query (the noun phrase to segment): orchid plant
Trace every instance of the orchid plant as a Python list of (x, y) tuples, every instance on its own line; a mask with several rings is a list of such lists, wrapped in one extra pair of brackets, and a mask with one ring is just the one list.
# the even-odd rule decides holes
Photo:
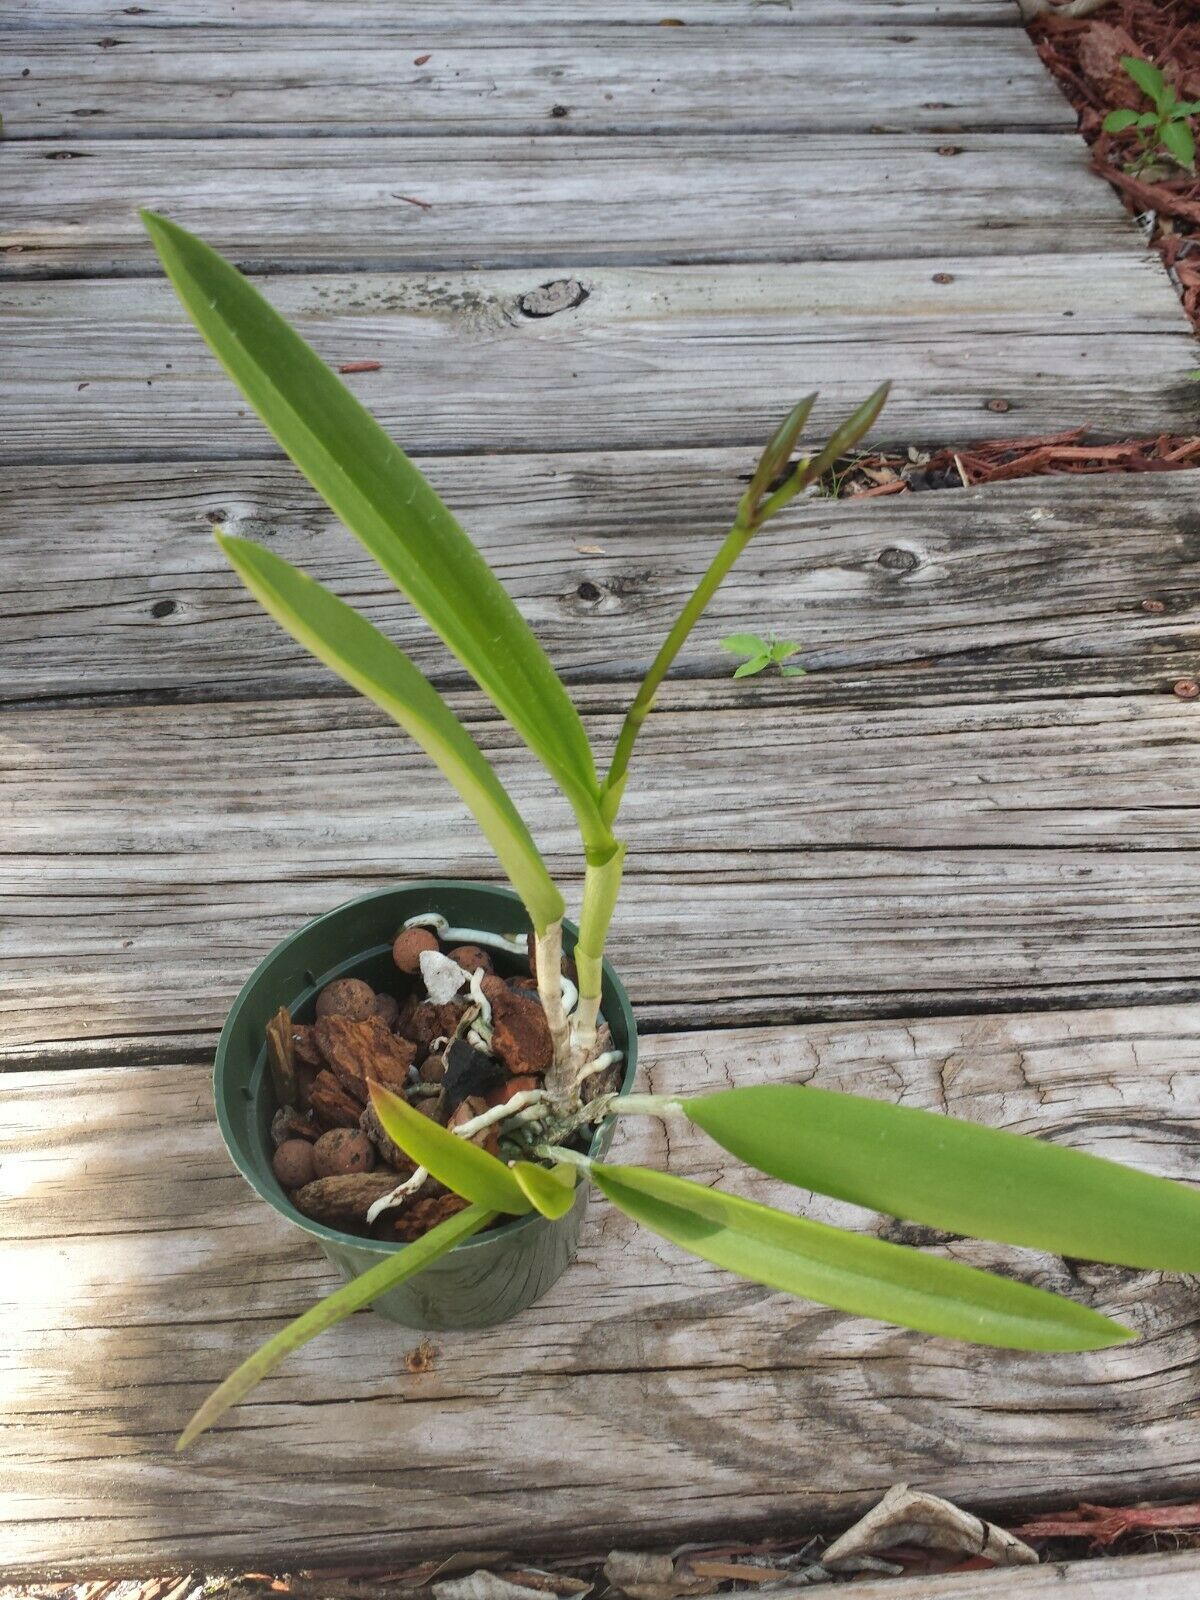
[(449, 1131), (379, 1084), (370, 1085), (374, 1109), (387, 1134), (415, 1164), (469, 1202), (464, 1209), (327, 1297), (268, 1341), (212, 1393), (180, 1437), (182, 1449), (294, 1349), (409, 1277), (499, 1217), (565, 1214), (581, 1176), (638, 1223), (703, 1259), (775, 1289), (929, 1333), (1002, 1347), (1044, 1351), (1088, 1351), (1131, 1339), (1133, 1331), (1071, 1300), (928, 1253), (820, 1223), (661, 1172), (588, 1158), (578, 1137), (611, 1114), (686, 1118), (738, 1159), (783, 1182), (915, 1222), (998, 1242), (1147, 1269), (1200, 1272), (1200, 1193), (1084, 1153), (920, 1110), (794, 1084), (747, 1086), (695, 1097), (580, 1092), (604, 1053), (599, 1013), (603, 953), (621, 882), (625, 845), (616, 830), (635, 743), (664, 677), (721, 582), (755, 533), (867, 433), (885, 402), (885, 384), (836, 428), (820, 451), (793, 459), (816, 396), (798, 402), (763, 450), (727, 534), (637, 689), (603, 776), (568, 692), (507, 593), (426, 479), (320, 359), (236, 269), (198, 239), (160, 216), (144, 213), (145, 224), (180, 298), (223, 366), (287, 454), (423, 616), (544, 766), (574, 809), (583, 848), (583, 893), (574, 953), (579, 984), (565, 1004), (561, 972), (564, 901), (518, 811), (488, 761), (439, 692), (399, 648), (344, 602), (266, 548), (217, 530), (219, 545), (250, 592), (296, 640), (399, 723), (444, 773), (476, 820), (526, 908), (536, 937), (536, 978), (555, 1048), (544, 1090), (517, 1096), (505, 1108), (518, 1153), (502, 1160), (470, 1140), (471, 1123)]

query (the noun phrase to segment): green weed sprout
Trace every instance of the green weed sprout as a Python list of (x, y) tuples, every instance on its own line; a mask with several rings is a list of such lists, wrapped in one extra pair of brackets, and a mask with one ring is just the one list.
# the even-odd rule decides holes
[(1143, 114), (1128, 108), (1110, 111), (1101, 125), (1105, 132), (1116, 133), (1134, 129), (1139, 145), (1139, 154), (1125, 169), (1135, 177), (1165, 157), (1190, 173), (1195, 173), (1195, 138), (1190, 118), (1200, 111), (1200, 101), (1181, 102), (1159, 68), (1139, 57), (1123, 56), (1120, 64), (1138, 88), (1153, 104), (1154, 110)]
[(744, 633), (725, 636), (720, 642), (723, 649), (746, 658), (733, 672), (734, 679), (755, 675), (776, 664), (782, 677), (799, 677), (805, 675), (803, 667), (785, 664), (798, 652), (800, 646), (793, 641), (776, 639), (773, 633), (768, 640), (754, 634)]

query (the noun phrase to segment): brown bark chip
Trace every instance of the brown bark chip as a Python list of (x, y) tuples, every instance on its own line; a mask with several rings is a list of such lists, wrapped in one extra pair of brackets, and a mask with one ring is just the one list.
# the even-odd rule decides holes
[(416, 1167), (404, 1152), (397, 1146), (384, 1129), (373, 1106), (369, 1102), (363, 1109), (358, 1126), (371, 1140), (383, 1161), (403, 1176), (410, 1176)]
[(366, 1212), (374, 1202), (394, 1189), (398, 1181), (395, 1173), (382, 1171), (319, 1178), (295, 1192), (292, 1199), (298, 1210), (315, 1221), (334, 1227), (365, 1224)]
[(346, 1127), (357, 1127), (362, 1108), (360, 1102), (345, 1090), (336, 1076), (328, 1070), (324, 1070), (314, 1079), (310, 1093), (311, 1106), (316, 1119), (326, 1128), (341, 1126)]
[(538, 998), (515, 992), (500, 980), (484, 980), (483, 990), (492, 1007), (492, 1051), (512, 1075), (543, 1074), (553, 1062), (553, 1041), (545, 1013)]
[(406, 1018), (402, 1015), (398, 1027), (404, 1037), (413, 1042), (417, 1048), (417, 1059), (423, 1060), (434, 1040), (438, 1038), (447, 1038), (453, 1035), (466, 1008), (466, 1002), (456, 1000), (440, 1005), (424, 1002), (416, 1006), (411, 1015)]
[(406, 1084), (408, 1069), (415, 1061), (417, 1052), (411, 1041), (393, 1034), (379, 1019), (372, 1016), (364, 1021), (354, 1021), (340, 1014), (319, 1019), (314, 1029), (316, 1040), (322, 1054), (346, 1090), (364, 1104), (368, 1098), (368, 1081), (376, 1081), (398, 1093), (402, 1093)]
[(437, 1196), (428, 1198), (420, 1193), (401, 1208), (384, 1213), (375, 1224), (374, 1231), (377, 1238), (402, 1242), (412, 1242), (421, 1237), (432, 1228), (466, 1208), (468, 1202), (455, 1194), (447, 1192)]

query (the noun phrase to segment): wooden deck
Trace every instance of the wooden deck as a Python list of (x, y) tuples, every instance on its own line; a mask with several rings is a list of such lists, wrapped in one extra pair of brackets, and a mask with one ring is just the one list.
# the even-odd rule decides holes
[[(209, 358), (156, 269), (133, 208), (157, 205), (251, 268), (330, 360), (383, 363), (349, 380), (460, 510), (551, 652), (603, 742), (726, 523), (757, 445), (800, 392), (819, 385), (818, 429), (885, 376), (897, 382), (878, 440), (928, 446), (1087, 424), (1111, 437), (1197, 430), (1196, 350), (1167, 279), (1088, 162), (1070, 113), (1002, 0), (599, 0), (565, 22), (560, 2), (305, 0), (9, 0), (3, 44), (0, 240), (0, 664), (3, 1119), (0, 1577), (398, 1562), (466, 1548), (533, 1555), (842, 1525), (902, 1479), (989, 1512), (1200, 1492), (1200, 1330), (1196, 1282), (1027, 1256), (1021, 1270), (1138, 1326), (1139, 1343), (1086, 1357), (1037, 1358), (954, 1346), (783, 1299), (684, 1258), (594, 1202), (581, 1259), (543, 1304), (501, 1331), (438, 1337), (432, 1372), (405, 1373), (406, 1336), (364, 1315), (302, 1351), (183, 1460), (170, 1447), (198, 1399), (248, 1350), (332, 1283), (330, 1272), (233, 1173), (212, 1120), (208, 1070), (223, 1012), (254, 962), (297, 923), (360, 890), (419, 873), (496, 877), (483, 844), (398, 733), (290, 644), (238, 586), (210, 540), (215, 520), (261, 537), (363, 606), (450, 692), (569, 880), (573, 830), (510, 735), (284, 462)], [(1200, 524), (1194, 474), (1029, 482), (863, 503), (804, 502), (753, 545), (696, 635), (643, 738), (627, 802), (630, 866), (611, 951), (639, 1008), (647, 1088), (793, 1079), (905, 1100), (1200, 1179), (1199, 708), (1171, 691), (1199, 668)], [(732, 682), (720, 635), (750, 626), (801, 640), (806, 680)], [(622, 1152), (764, 1196), (709, 1143), (633, 1127)], [(1088, 1594), (1182, 1597), (1200, 1569), (1186, 1555), (1105, 1567)], [(939, 1581), (929, 1596), (1085, 1592), (1048, 1573)], [(1012, 1254), (952, 1241), (956, 1258), (997, 1265)]]

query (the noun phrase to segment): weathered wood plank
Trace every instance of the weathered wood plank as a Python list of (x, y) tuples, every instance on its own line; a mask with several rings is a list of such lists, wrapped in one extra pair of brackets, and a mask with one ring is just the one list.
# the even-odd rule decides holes
[[(58, 146), (6, 144), (16, 193), (0, 235), (7, 271), (126, 268), (153, 260), (130, 199), (157, 205), (203, 233), (246, 265), (327, 262), (442, 265), (587, 260), (850, 257), (890, 253), (947, 255), (1087, 249), (1127, 242), (1128, 231), (1106, 187), (1086, 173), (1084, 150), (1076, 138), (966, 135), (941, 156), (928, 139), (869, 140), (860, 137), (740, 138), (715, 149), (689, 140), (514, 141), (273, 140), (269, 164), (259, 141), (181, 141), (166, 164), (155, 147), (94, 141)], [(856, 227), (828, 203), (828, 188), (842, 185), (848, 165), (855, 171)], [(234, 197), (253, 229), (229, 216)], [(397, 193), (426, 201), (429, 211), (396, 197)], [(940, 195), (936, 209), (925, 203), (931, 189)], [(795, 184), (800, 164), (812, 181)]]
[[(1040, 1600), (1051, 1596), (1058, 1600), (1192, 1600), (1200, 1585), (1200, 1554), (1194, 1551), (1175, 1551), (1165, 1554), (1060, 1562), (1038, 1569), (1009, 1569), (991, 1572), (977, 1572), (921, 1578), (919, 1600)], [(907, 1600), (902, 1587), (898, 1596), (892, 1579), (855, 1583), (853, 1600)]]
[[(683, 690), (647, 725), (623, 819), (631, 850), (611, 951), (645, 1019), (657, 1025), (751, 1021), (1044, 1003), (1047, 997), (1194, 995), (1200, 860), (1194, 847), (1200, 786), (1194, 731), (1197, 708), (1172, 698), (1094, 699), (1047, 711), (1043, 704), (878, 712), (804, 712), (802, 687), (796, 694)], [(355, 893), (409, 876), (497, 877), (487, 846), (418, 752), (359, 703), (325, 700), (281, 704), (62, 710), (12, 718), (2, 795), (7, 854), (0, 858), (0, 1032), (12, 1059), (70, 1060), (73, 1051), (165, 1034), (212, 1034), (248, 971), (291, 928)], [(507, 729), (493, 719), (474, 728), (544, 847), (552, 870), (577, 888), (579, 848), (569, 816)], [(590, 719), (601, 750), (617, 731), (612, 712)]]
[[(69, 144), (4, 141), (9, 197), (0, 220), (0, 271), (8, 275), (152, 271), (157, 265), (136, 214), (137, 205), (151, 205), (197, 231), (247, 268), (368, 267), (578, 266), (602, 262), (854, 259), (1133, 252), (1134, 236), (1110, 189), (1088, 171), (1086, 150), (1076, 135), (964, 134), (960, 136), (730, 135), (716, 142), (662, 135), (605, 139), (348, 139), (197, 139), (172, 141), (169, 161), (158, 144), (91, 139), (89, 119)], [(821, 277), (835, 305), (843, 291), (844, 270)], [(1093, 285), (1107, 282), (1108, 268), (1093, 268)]]
[[(795, 684), (766, 693), (736, 685), (683, 685), (664, 693), (644, 731), (622, 818), (633, 839), (629, 871), (663, 873), (680, 862), (744, 851), (1078, 849), (1130, 852), (1193, 849), (1198, 843), (1200, 707), (1169, 696), (1097, 696), (1050, 709), (1041, 701), (902, 708), (818, 710)], [(90, 706), (43, 713), (31, 738), (26, 714), (6, 719), (6, 760), (0, 781), (7, 850), (76, 861), (81, 842), (93, 860), (138, 856), (150, 841), (160, 885), (184, 878), (202, 853), (206, 875), (230, 873), (247, 853), (290, 859), (310, 872), (356, 861), (373, 874), (387, 872), (400, 835), (410, 858), (455, 856), (470, 874), (487, 868), (488, 852), (421, 751), (374, 707), (355, 699), (98, 709)], [(548, 852), (565, 862), (577, 845), (570, 812), (538, 799), (546, 781), (523, 747), (479, 696), (453, 697), (458, 712), (532, 816)], [(591, 689), (581, 698), (589, 731), (599, 752), (610, 749), (620, 725), (610, 689)], [(761, 754), (750, 771), (747, 735)], [(78, 837), (77, 820), (86, 814), (86, 840)]]
[[(122, 0), (8, 0), (8, 26), (49, 32), (80, 27), (140, 28), (219, 30), (329, 28), (330, 10), (324, 0), (172, 0), (167, 5), (140, 6), (134, 18)], [(802, 7), (791, 0), (674, 0), (670, 16), (686, 26), (773, 26), (956, 25), (1017, 27), (1017, 15), (1009, 0), (806, 0)], [(404, 23), (427, 37), (479, 27), (480, 8), (470, 0), (409, 0), (404, 9)], [(588, 26), (606, 23), (660, 25), (664, 15), (660, 0), (606, 0), (588, 5)], [(397, 16), (394, 0), (342, 0), (336, 15), (349, 34), (362, 29), (396, 28)], [(509, 0), (502, 9), (505, 22), (513, 31), (562, 26), (563, 14), (559, 0)]]
[[(401, 1361), (418, 1337), (361, 1316), (297, 1354), (188, 1459), (171, 1455), (172, 1436), (203, 1394), (246, 1351), (332, 1281), (330, 1272), (232, 1173), (213, 1124), (206, 1069), (179, 1068), (5, 1078), (6, 1271), (0, 1279), (7, 1405), (4, 1574), (103, 1561), (106, 1572), (245, 1563), (276, 1570), (361, 1558), (379, 1562), (475, 1546), (538, 1552), (808, 1529), (848, 1520), (901, 1478), (984, 1510), (1191, 1493), (1199, 1489), (1196, 1288), (1191, 1282), (958, 1241), (947, 1246), (957, 1258), (992, 1267), (1018, 1261), (1023, 1277), (1073, 1294), (1139, 1329), (1137, 1343), (1087, 1356), (1033, 1357), (936, 1341), (792, 1301), (690, 1261), (595, 1201), (579, 1262), (540, 1306), (496, 1332), (433, 1335), (433, 1370), (411, 1379)], [(646, 1078), (656, 1091), (695, 1092), (737, 1081), (803, 1081), (939, 1109), (1196, 1179), (1200, 1114), (1196, 1007), (660, 1037), (645, 1041)], [(622, 1129), (619, 1154), (895, 1237), (897, 1226), (750, 1176), (696, 1133), (638, 1123)]]
[[(334, 365), (365, 356), (383, 365), (350, 380), (382, 422), (414, 453), (759, 444), (805, 388), (822, 388), (821, 426), (834, 410), (858, 403), (885, 376), (896, 384), (879, 437), (939, 441), (1028, 433), (1089, 421), (1113, 435), (1193, 427), (1197, 411), (1193, 340), (1158, 260), (1124, 254), (941, 261), (952, 282), (935, 282), (927, 261), (782, 266), (587, 270), (573, 280), (588, 297), (555, 315), (529, 315), (520, 309), (540, 274), (513, 272), (436, 276), (284, 277), (271, 285), (271, 299)], [(10, 283), (0, 288), (0, 313), (9, 319), (7, 362), (0, 376), (0, 460), (267, 456), (275, 449), (196, 335), (167, 283), (117, 281)]]
[(1075, 116), (1021, 29), (922, 28), (908, 34), (822, 26), (790, 29), (702, 28), (581, 24), (516, 32), (485, 13), (472, 27), (431, 43), (408, 19), (360, 36), (337, 30), (229, 34), (128, 26), (101, 42), (93, 30), (48, 36), (35, 32), (0, 34), (0, 53), (16, 70), (6, 92), (5, 138), (71, 138), (80, 132), (152, 140), (216, 131), (221, 137), (237, 133), (495, 134), (697, 132), (711, 149), (725, 132), (886, 133), (997, 127), (1073, 129)]
[[(971, 490), (853, 502), (800, 501), (756, 538), (720, 591), (678, 665), (678, 673), (727, 683), (732, 664), (719, 639), (750, 627), (800, 641), (811, 678), (782, 703), (900, 705), (944, 699), (1166, 690), (1200, 665), (1200, 566), (1195, 473), (1029, 480)], [(352, 599), (442, 684), (462, 682), (445, 651), (287, 463), (188, 463), (177, 465), (16, 468), (0, 479), (0, 700), (114, 693), (218, 698), (342, 692), (330, 675), (264, 618), (232, 574), (210, 537), (214, 521), (259, 539)], [(726, 529), (753, 450), (694, 451), (424, 459), (421, 465), (461, 516), (568, 680), (627, 683), (641, 675)], [(731, 692), (731, 704), (759, 704), (747, 686)]]

